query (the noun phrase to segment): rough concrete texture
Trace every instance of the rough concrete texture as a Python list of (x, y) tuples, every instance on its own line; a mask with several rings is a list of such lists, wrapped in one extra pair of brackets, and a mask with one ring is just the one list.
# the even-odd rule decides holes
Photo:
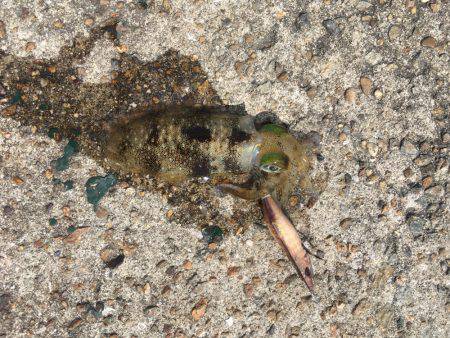
[[(317, 131), (322, 137), (322, 167), (328, 178), (326, 187), (314, 207), (298, 206), (289, 214), (313, 245), (325, 253), (324, 260), (313, 259), (317, 295), (312, 297), (266, 229), (255, 225), (227, 232), (220, 243), (207, 245), (200, 230), (201, 215), (181, 224), (171, 218), (179, 212), (163, 192), (121, 182), (102, 199), (96, 212), (86, 200), (85, 183), (88, 178), (106, 172), (83, 151), (71, 159), (69, 169), (57, 174), (51, 171), (52, 161), (61, 156), (66, 140), (57, 143), (41, 132), (45, 122), (37, 128), (8, 113), (9, 99), (1, 100), (0, 137), (0, 335), (12, 336), (221, 336), (407, 336), (448, 337), (448, 267), (448, 149), (450, 138), (448, 127), (449, 51), (448, 37), (450, 18), (447, 0), (295, 1), (172, 1), (46, 0), (26, 1), (0, 0), (0, 57), (11, 56), (32, 59), (56, 59), (62, 47), (70, 45), (77, 36), (89, 36), (90, 31), (112, 16), (118, 21), (116, 44), (105, 38), (97, 41), (88, 56), (76, 63), (85, 69), (81, 76), (84, 83), (109, 83), (116, 65), (112, 60), (120, 53), (132, 55), (144, 62), (155, 60), (171, 48), (199, 62), (211, 84), (224, 104), (244, 104), (249, 115), (272, 110), (295, 131)], [(216, 210), (203, 210), (229, 215), (231, 220), (241, 207), (254, 213), (255, 224), (262, 219), (256, 207), (210, 191)], [(0, 75), (0, 101), (8, 88), (5, 68)], [(63, 181), (73, 180), (75, 188), (68, 190), (51, 180), (56, 176)]]

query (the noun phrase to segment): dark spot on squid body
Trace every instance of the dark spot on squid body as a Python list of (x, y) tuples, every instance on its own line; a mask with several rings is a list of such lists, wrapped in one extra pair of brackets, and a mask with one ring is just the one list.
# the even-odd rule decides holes
[(182, 133), (187, 139), (188, 140), (192, 141), (194, 140), (200, 142), (207, 142), (211, 141), (211, 130), (205, 127), (199, 126), (192, 126), (194, 127), (190, 127), (184, 128), (182, 129)]
[(159, 133), (158, 126), (155, 122), (153, 122), (149, 124), (149, 131), (148, 140), (151, 145), (155, 145), (158, 144), (159, 137)]
[(199, 158), (195, 160), (195, 161), (192, 167), (192, 175), (195, 177), (202, 177), (209, 176), (211, 171), (211, 169), (210, 164), (208, 159), (204, 157)]
[(146, 160), (144, 164), (146, 169), (146, 172), (150, 174), (155, 174), (159, 172), (160, 172), (161, 168), (160, 162), (156, 160), (156, 156), (154, 154), (153, 157), (151, 152), (150, 155)]
[(251, 135), (237, 128), (233, 128), (230, 137), (230, 144), (233, 145), (246, 141), (248, 141), (251, 137)]
[(241, 172), (241, 169), (239, 165), (236, 161), (236, 160), (231, 157), (226, 157), (224, 160), (225, 171), (233, 173), (237, 173)]

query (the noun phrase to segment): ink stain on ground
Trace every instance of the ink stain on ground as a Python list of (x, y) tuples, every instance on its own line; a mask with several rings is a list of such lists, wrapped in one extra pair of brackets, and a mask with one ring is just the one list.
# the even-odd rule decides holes
[(79, 146), (77, 141), (73, 140), (69, 140), (67, 144), (64, 149), (63, 155), (59, 158), (53, 163), (53, 166), (56, 171), (62, 171), (66, 170), (69, 166), (69, 163), (72, 156), (79, 152)]
[(222, 240), (223, 236), (223, 231), (220, 227), (216, 226), (209, 226), (202, 229), (202, 231), (203, 239), (208, 243), (219, 242)]
[(85, 185), (86, 189), (86, 194), (88, 202), (94, 206), (96, 210), (100, 201), (113, 186), (117, 184), (117, 179), (113, 174), (109, 174), (103, 177), (101, 176), (90, 177), (87, 181)]

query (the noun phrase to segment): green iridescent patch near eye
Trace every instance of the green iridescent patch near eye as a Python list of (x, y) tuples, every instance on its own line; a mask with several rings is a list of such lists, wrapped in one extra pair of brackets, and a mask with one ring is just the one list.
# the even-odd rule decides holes
[(286, 168), (288, 164), (289, 160), (287, 156), (285, 154), (276, 152), (271, 152), (273, 153), (267, 153), (262, 156), (260, 161), (260, 165), (267, 165), (271, 164), (279, 166), (281, 168)]
[(261, 131), (264, 131), (273, 133), (277, 135), (277, 136), (281, 136), (283, 134), (287, 133), (287, 130), (282, 126), (275, 124), (265, 124), (261, 129)]

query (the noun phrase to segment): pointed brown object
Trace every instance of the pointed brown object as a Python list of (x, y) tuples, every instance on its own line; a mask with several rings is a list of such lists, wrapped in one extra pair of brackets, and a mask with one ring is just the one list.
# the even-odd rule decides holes
[(296, 269), (299, 275), (304, 281), (310, 291), (313, 292), (312, 268), (309, 257), (306, 251), (303, 247), (300, 237), (294, 226), (271, 195), (268, 195), (262, 198), (262, 202), (265, 219), (272, 234), (284, 250)]

